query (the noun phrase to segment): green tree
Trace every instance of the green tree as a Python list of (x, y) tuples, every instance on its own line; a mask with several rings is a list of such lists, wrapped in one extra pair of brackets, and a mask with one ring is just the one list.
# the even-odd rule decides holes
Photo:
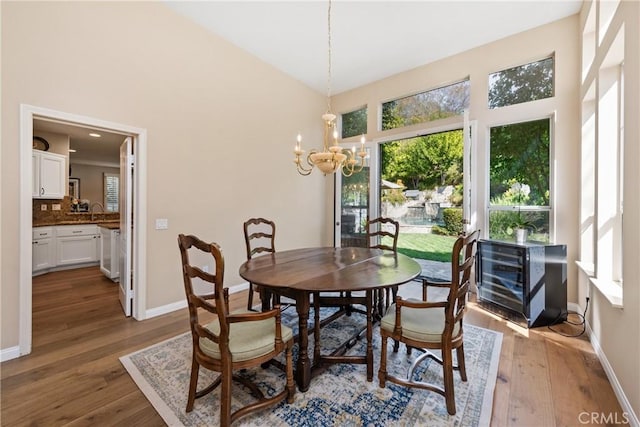
[(456, 185), (462, 182), (462, 164), (463, 144), (462, 131), (451, 131), (383, 144), (381, 148), (382, 160), (382, 178), (391, 181), (403, 180), (409, 188), (422, 190), (441, 185)]
[(540, 206), (549, 206), (549, 178), (550, 172), (549, 149), (549, 118), (541, 120), (507, 125), (491, 128), (490, 133), (490, 195), (491, 199), (502, 196), (514, 182), (530, 185), (530, 192), (526, 204)]
[(445, 118), (462, 114), (464, 110), (469, 104), (469, 80), (463, 81), (447, 86), (423, 92), (388, 102), (383, 103), (382, 122), (382, 130), (386, 130)]
[(493, 74), (490, 78), (489, 99), (489, 104), (490, 108), (494, 108), (516, 104), (550, 97), (554, 95), (553, 74), (554, 58), (547, 58), (547, 59), (516, 67)]
[(342, 138), (346, 138), (367, 133), (367, 108), (363, 108), (349, 113), (342, 114)]
[(384, 103), (382, 107), (382, 130), (392, 129), (404, 126), (404, 121), (399, 113), (399, 107), (397, 101), (389, 101), (391, 102)]

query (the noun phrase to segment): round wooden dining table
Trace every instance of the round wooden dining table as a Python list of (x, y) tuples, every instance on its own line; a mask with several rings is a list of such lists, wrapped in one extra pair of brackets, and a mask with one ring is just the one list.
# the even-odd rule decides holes
[[(296, 365), (296, 379), (299, 389), (303, 392), (308, 390), (311, 377), (311, 364), (308, 352), (308, 323), (311, 295), (321, 292), (345, 292), (366, 291), (370, 293), (375, 290), (401, 285), (415, 279), (421, 272), (421, 266), (410, 257), (389, 251), (357, 247), (336, 248), (332, 247), (317, 247), (291, 250), (255, 257), (240, 266), (239, 273), (241, 277), (251, 283), (261, 286), (274, 293), (283, 293), (295, 299), (297, 312), (299, 317), (299, 353)], [(263, 301), (263, 308), (268, 307), (269, 301)]]

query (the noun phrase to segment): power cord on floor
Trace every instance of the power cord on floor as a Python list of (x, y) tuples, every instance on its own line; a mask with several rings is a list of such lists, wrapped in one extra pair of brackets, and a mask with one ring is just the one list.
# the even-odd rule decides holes
[[(578, 337), (584, 334), (586, 330), (586, 313), (588, 309), (589, 303), (589, 297), (586, 297), (586, 303), (585, 308), (583, 314), (575, 312), (571, 312), (567, 311), (567, 320), (562, 322), (565, 323), (576, 326), (582, 326), (582, 332), (575, 334), (567, 334), (553, 328), (552, 326), (556, 324), (560, 320), (563, 315), (562, 311), (557, 318), (553, 321), (551, 325), (548, 325), (548, 329), (560, 335), (567, 337)], [(569, 315), (573, 315), (577, 315), (580, 320), (577, 322), (573, 322), (569, 320)]]

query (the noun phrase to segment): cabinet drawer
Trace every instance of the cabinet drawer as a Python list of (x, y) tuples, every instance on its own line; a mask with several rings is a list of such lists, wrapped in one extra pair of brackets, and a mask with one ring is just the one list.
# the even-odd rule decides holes
[(32, 229), (32, 240), (42, 239), (46, 238), (50, 238), (53, 237), (53, 227), (36, 227)]
[(59, 237), (82, 236), (89, 236), (98, 235), (98, 227), (95, 225), (73, 225), (69, 226), (56, 226), (56, 236)]

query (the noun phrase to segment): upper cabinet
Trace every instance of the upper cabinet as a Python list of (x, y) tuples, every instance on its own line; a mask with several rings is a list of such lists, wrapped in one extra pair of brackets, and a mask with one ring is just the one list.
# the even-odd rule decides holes
[(36, 150), (32, 151), (33, 172), (32, 197), (40, 199), (63, 199), (66, 193), (66, 157), (62, 155)]

